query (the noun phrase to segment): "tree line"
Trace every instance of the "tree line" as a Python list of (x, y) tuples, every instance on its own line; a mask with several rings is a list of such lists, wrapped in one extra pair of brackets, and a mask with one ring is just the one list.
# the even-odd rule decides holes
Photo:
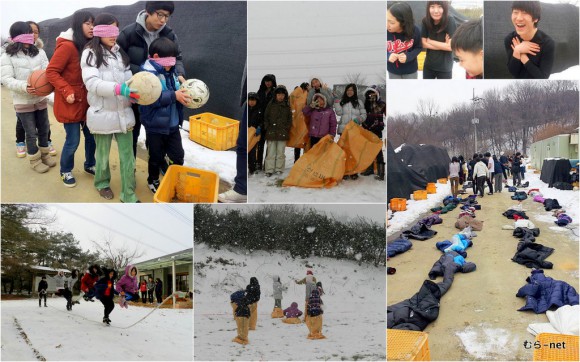
[(352, 260), (369, 263), (379, 266), (386, 264), (385, 248), (386, 242), (385, 225), (360, 217), (346, 221), (322, 213), (312, 208), (301, 208), (291, 205), (268, 205), (243, 212), (237, 209), (229, 209), (220, 212), (209, 205), (196, 205), (194, 211), (195, 218), (194, 229), (194, 243), (204, 243), (217, 249), (229, 246), (239, 247), (248, 251), (261, 250), (269, 251), (284, 250), (289, 252), (292, 258), (305, 258), (313, 256)]
[(78, 270), (82, 273), (92, 264), (98, 264), (103, 265), (121, 270), (130, 262), (143, 254), (143, 250), (132, 249), (113, 241), (112, 237), (105, 237), (104, 240), (92, 241), (95, 248), (83, 250), (79, 244), (79, 240), (70, 232), (54, 230), (52, 226), (56, 221), (56, 215), (50, 213), (45, 205), (29, 204), (1, 204), (1, 245), (2, 279), (3, 293), (10, 293), (28, 291), (29, 295), (37, 287), (31, 284), (33, 273), (32, 266), (41, 266), (59, 269)]
[[(579, 112), (578, 103), (578, 82), (563, 80), (555, 81), (515, 81), (504, 87), (489, 89), (479, 96), (482, 100), (476, 103), (476, 118), (480, 119), (477, 125), (478, 152), (488, 151), (496, 155), (501, 151), (511, 152), (520, 151), (525, 153), (532, 143), (558, 134), (570, 132), (578, 127)], [(388, 116), (387, 127), (388, 137), (395, 148), (404, 143), (415, 144), (430, 144), (445, 147), (450, 154), (468, 156), (474, 154), (474, 127), (472, 123), (474, 102), (468, 101), (455, 105), (449, 110), (439, 112), (439, 106), (432, 100), (419, 100), (417, 109), (413, 112)]]

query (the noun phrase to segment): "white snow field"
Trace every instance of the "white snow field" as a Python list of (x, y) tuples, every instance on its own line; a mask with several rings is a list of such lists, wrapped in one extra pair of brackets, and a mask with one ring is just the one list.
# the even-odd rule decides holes
[(447, 196), (451, 195), (450, 183), (445, 184), (436, 183), (437, 191), (435, 194), (428, 194), (426, 200), (413, 200), (411, 199), (407, 200), (406, 211), (397, 211), (392, 213), (393, 217), (388, 222), (387, 233), (387, 237), (397, 234), (409, 227), (411, 227), (423, 215), (429, 212), (430, 209), (441, 205), (444, 198)]
[(159, 309), (134, 326), (124, 330), (153, 310), (130, 305), (127, 309), (120, 308), (117, 303), (110, 317), (112, 324), (108, 327), (102, 323), (103, 313), (103, 305), (97, 300), (93, 302), (82, 302), (69, 312), (65, 308), (66, 302), (64, 298), (54, 297), (47, 300), (48, 307), (38, 308), (38, 300), (2, 300), (1, 305), (1, 348), (2, 360), (45, 360), (49, 361), (120, 360), (132, 361), (163, 360), (177, 361), (192, 360), (193, 321), (191, 309)]
[[(254, 251), (250, 253), (234, 248), (216, 251), (205, 244), (194, 244), (195, 269), (194, 356), (195, 360), (349, 360), (386, 360), (385, 311), (386, 290), (385, 269), (366, 264), (359, 266), (357, 262), (318, 257), (292, 260), (288, 252), (280, 251)], [(295, 284), (294, 280), (303, 279), (309, 265), (316, 278), (322, 283), (325, 293), (322, 297), (325, 307), (322, 332), (327, 339), (317, 340), (307, 340), (308, 330), (305, 324), (285, 324), (279, 319), (272, 319), (270, 315), (274, 305), (272, 294), (272, 276), (277, 274), (288, 289), (283, 295), (282, 308), (286, 308), (295, 301), (304, 313), (305, 286)], [(258, 316), (257, 329), (249, 332), (249, 344), (244, 346), (231, 341), (237, 335), (229, 299), (232, 292), (245, 288), (253, 275), (259, 280), (261, 291), (261, 299), (258, 303)]]
[[(236, 173), (236, 156), (235, 149), (227, 151), (216, 151), (196, 143), (189, 139), (189, 121), (183, 121), (183, 127), (180, 131), (182, 139), (182, 143), (185, 153), (184, 166), (197, 168), (208, 171), (212, 171), (218, 173), (220, 180), (224, 180), (233, 186)], [(142, 127), (138, 142), (139, 147), (146, 149), (145, 142), (146, 133), (144, 127)]]
[[(375, 180), (374, 175), (366, 176), (361, 176), (356, 180), (349, 179), (341, 181), (337, 186), (330, 188), (315, 188), (285, 187), (279, 186), (288, 175), (294, 163), (294, 149), (287, 147), (285, 151), (286, 160), (284, 174), (268, 177), (262, 172), (252, 175), (248, 175), (248, 202), (253, 203), (314, 203), (318, 202), (327, 203), (383, 203), (386, 198), (386, 181)], [(334, 141), (338, 141), (338, 137)]]

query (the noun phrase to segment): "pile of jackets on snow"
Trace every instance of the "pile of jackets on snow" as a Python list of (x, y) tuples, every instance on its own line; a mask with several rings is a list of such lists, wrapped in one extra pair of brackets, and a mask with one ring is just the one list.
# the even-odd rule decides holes
[(545, 199), (539, 190), (540, 189), (532, 189), (527, 193), (533, 197), (533, 201), (538, 202), (543, 204), (546, 211), (554, 211), (552, 215), (558, 219), (554, 222), (559, 226), (565, 226), (572, 222), (572, 218), (564, 212), (559, 204), (557, 199)]
[(526, 304), (517, 311), (522, 311), (531, 310), (538, 314), (546, 312), (548, 310), (558, 308), (567, 305), (579, 305), (579, 296), (575, 289), (567, 283), (563, 281), (555, 280), (551, 277), (545, 276), (543, 270), (533, 270), (530, 275), (526, 280), (527, 284), (520, 288), (515, 296), (519, 297), (526, 298)]
[(515, 255), (512, 257), (512, 261), (530, 268), (536, 268), (553, 269), (553, 264), (545, 260), (554, 252), (554, 249), (543, 245), (535, 243), (536, 239), (540, 234), (540, 229), (533, 224), (521, 209), (521, 205), (517, 205), (502, 214), (509, 219), (514, 219), (514, 227), (513, 236), (519, 239), (517, 246)]

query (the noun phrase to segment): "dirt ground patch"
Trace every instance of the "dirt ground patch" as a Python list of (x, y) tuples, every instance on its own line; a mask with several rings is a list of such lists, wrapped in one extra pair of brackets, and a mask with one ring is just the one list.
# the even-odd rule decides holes
[[(439, 318), (425, 329), (429, 336), (429, 346), (432, 360), (532, 360), (533, 350), (523, 348), (524, 341), (533, 341), (534, 337), (526, 329), (529, 323), (548, 322), (546, 315), (516, 311), (526, 303), (524, 299), (515, 296), (519, 288), (523, 286), (532, 269), (511, 261), (515, 253), (518, 240), (512, 236), (512, 230), (502, 230), (503, 225), (513, 223), (501, 214), (516, 202), (510, 199), (511, 193), (504, 192), (486, 196), (478, 201), (482, 206), (482, 210), (476, 212), (477, 218), (484, 221), (484, 228), (474, 240), (474, 246), (467, 249), (468, 261), (477, 264), (477, 270), (469, 274), (456, 274), (454, 283), (442, 300)], [(443, 224), (432, 227), (439, 233), (427, 242), (414, 240), (412, 249), (391, 259), (387, 265), (397, 268), (397, 274), (387, 276), (387, 306), (408, 298), (418, 291), (433, 264), (442, 254), (435, 247), (436, 242), (448, 239), (458, 231), (453, 225), (461, 209), (458, 208), (442, 216)], [(572, 235), (570, 230), (550, 228), (556, 225), (536, 220), (533, 216), (545, 212), (541, 204), (535, 203), (528, 199), (523, 206), (532, 221), (542, 230), (536, 242), (554, 248), (555, 252), (548, 258), (554, 265), (553, 270), (545, 270), (546, 276), (565, 281), (578, 289), (578, 239)]]

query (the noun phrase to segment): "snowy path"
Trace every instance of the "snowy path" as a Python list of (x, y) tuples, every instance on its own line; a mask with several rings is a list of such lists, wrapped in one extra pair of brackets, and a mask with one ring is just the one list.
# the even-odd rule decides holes
[[(134, 327), (124, 329), (150, 312), (150, 308), (141, 308), (130, 305), (128, 309), (121, 309), (117, 304), (111, 315), (112, 323), (109, 327), (102, 323), (103, 305), (98, 301), (92, 303), (82, 302), (69, 312), (65, 309), (65, 300), (61, 298), (48, 298), (48, 307), (38, 308), (38, 300), (24, 300), (2, 301), (2, 360), (36, 360), (33, 349), (49, 360), (191, 360), (192, 352), (192, 311), (181, 309), (159, 309)], [(31, 344), (26, 344), (15, 324), (15, 317)]]
[[(250, 254), (225, 250), (214, 251), (203, 245), (196, 244), (194, 248), (196, 274), (195, 279), (195, 360), (330, 360), (385, 360), (385, 267), (375, 267), (348, 261), (325, 258), (291, 259), (286, 252), (278, 251), (271, 253), (256, 250)], [(322, 282), (326, 293), (322, 298), (326, 307), (323, 319), (323, 333), (327, 338), (323, 340), (307, 340), (308, 329), (305, 324), (291, 325), (270, 317), (274, 302), (272, 295), (272, 275), (279, 275), (282, 282), (289, 289), (283, 294), (282, 307), (286, 308), (294, 301), (298, 303), (300, 311), (304, 309), (304, 286), (295, 284), (293, 280), (304, 277), (307, 268), (306, 263), (311, 266), (317, 279)], [(260, 283), (262, 296), (258, 306), (258, 317), (257, 330), (248, 332), (250, 344), (242, 346), (231, 341), (236, 335), (236, 327), (229, 301), (229, 295), (236, 290), (245, 288), (251, 276), (256, 276)]]
[(341, 182), (336, 186), (331, 188), (321, 189), (293, 187), (283, 187), (279, 186), (288, 175), (294, 163), (294, 149), (287, 147), (285, 152), (286, 158), (285, 169), (282, 175), (266, 177), (263, 172), (252, 175), (248, 175), (248, 202), (253, 203), (356, 203), (384, 203), (386, 198), (386, 185), (385, 181), (374, 180), (374, 176), (361, 176), (356, 180), (345, 180)]
[[(503, 225), (513, 224), (513, 220), (509, 220), (501, 214), (516, 202), (510, 199), (511, 194), (505, 190), (492, 196), (487, 195), (478, 201), (482, 206), (482, 210), (476, 212), (476, 218), (484, 221), (484, 228), (474, 240), (474, 246), (467, 249), (468, 260), (477, 264), (477, 270), (468, 274), (457, 273), (453, 284), (448, 293), (442, 298), (439, 318), (425, 329), (429, 336), (430, 351), (432, 360), (532, 360), (532, 350), (522, 348), (524, 340), (533, 341), (534, 337), (525, 330), (529, 323), (547, 322), (546, 315), (516, 311), (525, 304), (525, 299), (515, 297), (516, 292), (523, 286), (532, 269), (510, 261), (516, 251), (518, 240), (512, 236), (512, 230), (502, 230)], [(412, 296), (418, 290), (433, 264), (442, 254), (435, 247), (435, 243), (449, 238), (459, 230), (453, 226), (460, 209), (458, 208), (442, 216), (443, 223), (432, 228), (439, 232), (434, 238), (424, 241), (412, 240), (413, 246), (408, 252), (391, 258), (388, 265), (397, 269), (397, 273), (387, 277), (388, 291), (387, 305), (390, 305)], [(556, 250), (547, 260), (555, 264), (553, 269), (545, 270), (545, 274), (555, 279), (564, 281), (578, 288), (578, 240), (570, 230), (555, 226), (553, 217), (540, 204), (528, 199), (522, 203), (527, 215), (542, 231), (536, 242)], [(567, 210), (578, 209), (578, 192), (553, 190), (537, 180), (538, 174), (527, 173), (526, 178), (533, 185), (539, 185), (543, 194), (558, 195), (558, 200)]]

